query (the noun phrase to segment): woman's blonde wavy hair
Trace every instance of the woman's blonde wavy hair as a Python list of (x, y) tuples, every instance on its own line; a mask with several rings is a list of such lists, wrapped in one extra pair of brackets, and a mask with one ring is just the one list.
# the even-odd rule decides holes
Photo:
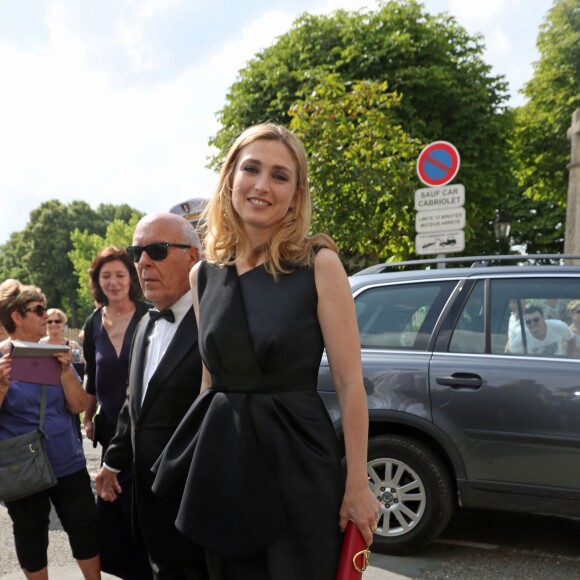
[(294, 205), (282, 220), (265, 248), (265, 268), (274, 276), (291, 271), (293, 266), (312, 266), (314, 259), (314, 249), (326, 247), (338, 252), (337, 247), (329, 236), (322, 234), (308, 237), (312, 209), (308, 185), (307, 160), (304, 148), (298, 137), (285, 127), (269, 122), (249, 127), (239, 135), (229, 150), (221, 169), (217, 187), (202, 216), (200, 227), (205, 245), (205, 257), (210, 262), (221, 265), (233, 265), (237, 259), (247, 259), (251, 257), (252, 251), (241, 221), (233, 206), (232, 197), (234, 177), (240, 155), (244, 147), (258, 140), (278, 141), (286, 145), (296, 163), (297, 174)]

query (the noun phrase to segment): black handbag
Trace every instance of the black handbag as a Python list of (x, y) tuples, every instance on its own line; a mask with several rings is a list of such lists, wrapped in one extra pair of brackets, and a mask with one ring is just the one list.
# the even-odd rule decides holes
[(109, 423), (103, 413), (100, 411), (95, 414), (93, 418), (93, 448), (96, 448), (97, 444), (101, 444), (102, 448), (107, 448), (116, 431), (116, 425)]
[(0, 441), (0, 501), (14, 501), (47, 489), (56, 485), (57, 481), (46, 452), (44, 441), (46, 437), (43, 430), (47, 398), (47, 386), (42, 384), (41, 389), (40, 422), (37, 429), (21, 435)]

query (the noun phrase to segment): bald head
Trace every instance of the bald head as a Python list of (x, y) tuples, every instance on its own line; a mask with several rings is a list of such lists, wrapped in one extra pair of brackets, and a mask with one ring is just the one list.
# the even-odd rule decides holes
[[(157, 243), (162, 244), (161, 250), (162, 260), (152, 248), (151, 253), (159, 259), (153, 259), (147, 250), (142, 251), (136, 266), (142, 290), (145, 296), (159, 311), (169, 307), (189, 290), (189, 272), (200, 256), (201, 246), (199, 239), (192, 225), (184, 218), (178, 215), (170, 213), (155, 213), (143, 217), (137, 224), (133, 238), (133, 246), (143, 247)], [(187, 248), (177, 247), (170, 244), (178, 244)]]

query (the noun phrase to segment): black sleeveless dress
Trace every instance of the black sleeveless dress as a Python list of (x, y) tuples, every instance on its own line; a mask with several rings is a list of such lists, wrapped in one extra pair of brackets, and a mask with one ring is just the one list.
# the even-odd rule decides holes
[(225, 558), (239, 560), (258, 557), (264, 559), (268, 572), (262, 576), (272, 580), (334, 580), (340, 551), (339, 511), (344, 490), (344, 482), (337, 439), (329, 417), (316, 391), (317, 374), (323, 349), (323, 339), (317, 316), (317, 296), (313, 268), (299, 268), (275, 281), (262, 265), (238, 277), (235, 267), (220, 267), (203, 262), (199, 270), (198, 289), (200, 303), (199, 338), (202, 358), (212, 377), (212, 386), (196, 400), (156, 464), (157, 476), (153, 489), (156, 494), (178, 503), (177, 528), (192, 541)]

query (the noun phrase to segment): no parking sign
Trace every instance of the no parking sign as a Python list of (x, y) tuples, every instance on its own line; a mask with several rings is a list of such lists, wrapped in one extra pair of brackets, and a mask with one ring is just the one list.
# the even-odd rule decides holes
[(424, 184), (433, 187), (446, 185), (455, 177), (459, 169), (460, 163), (460, 156), (455, 146), (448, 142), (444, 141), (437, 141), (430, 144), (423, 149), (420, 154), (417, 163), (417, 172), (420, 179)]

